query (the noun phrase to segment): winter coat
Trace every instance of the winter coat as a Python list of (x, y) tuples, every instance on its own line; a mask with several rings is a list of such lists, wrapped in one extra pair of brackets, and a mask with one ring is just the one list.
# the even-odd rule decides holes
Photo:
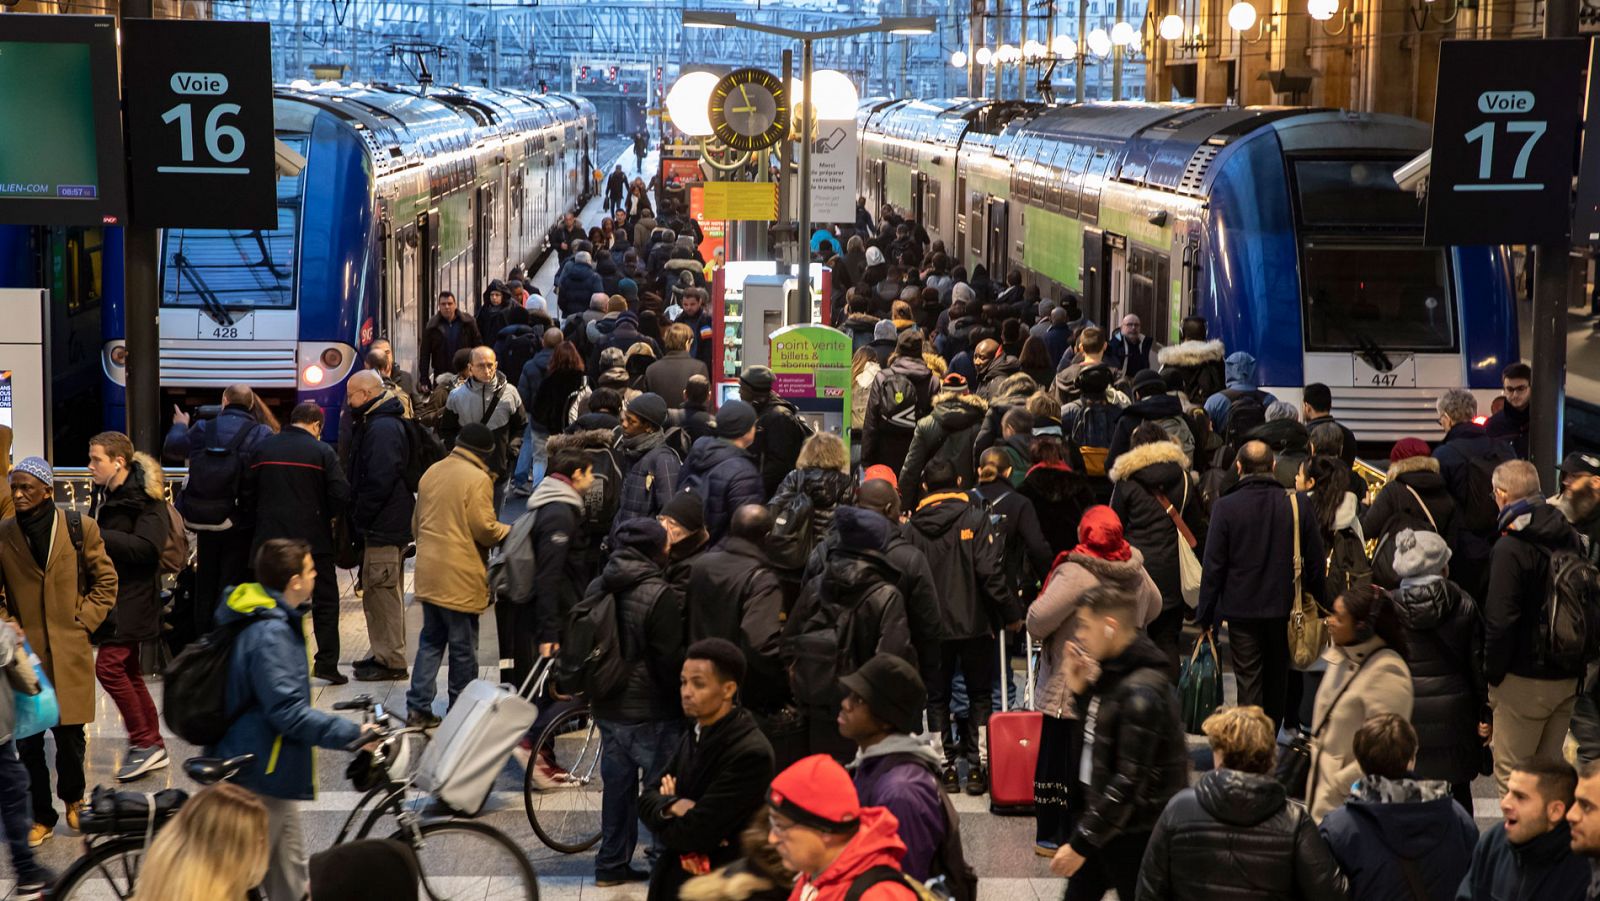
[(531, 419), (551, 435), (559, 434), (564, 431), (569, 423), (567, 417), (570, 410), (570, 400), (573, 393), (582, 389), (585, 384), (585, 373), (575, 370), (565, 370), (547, 374), (539, 385), (531, 413)]
[(1472, 815), (1454, 801), (1447, 781), (1390, 780), (1380, 776), (1365, 776), (1345, 804), (1327, 814), (1318, 828), (1349, 882), (1350, 896), (1361, 901), (1417, 901), (1405, 873), (1407, 860), (1432, 901), (1452, 901), (1467, 872), (1479, 834)]
[[(242, 463), (247, 467), (258, 445), (273, 433), (270, 427), (258, 421), (252, 412), (239, 406), (229, 406), (222, 409), (216, 416), (216, 439), (219, 446), (228, 447), (242, 429), (248, 431), (236, 450)], [(198, 419), (186, 428), (180, 423), (174, 422), (163, 443), (162, 458), (168, 460), (185, 460), (192, 469), (197, 459), (206, 454), (209, 427), (207, 421)], [(232, 527), (247, 526), (238, 516), (233, 516)], [(181, 513), (185, 511), (182, 493), (177, 505)], [(236, 485), (234, 489), (236, 495), (243, 485)]]
[(291, 800), (312, 800), (316, 788), (314, 747), (343, 749), (360, 737), (359, 723), (313, 708), (302, 611), (289, 608), (280, 595), (255, 582), (238, 585), (219, 605), (216, 618), (219, 627), (249, 619), (231, 648), (225, 696), (227, 708), (238, 715), (219, 743), (204, 749), (207, 756), (229, 758), (247, 753), (255, 755), (256, 763), (231, 781), (267, 797)]
[(1091, 856), (1116, 837), (1152, 832), (1170, 798), (1187, 786), (1188, 762), (1177, 694), (1169, 675), (1167, 656), (1141, 632), (1121, 654), (1100, 663), (1100, 675), (1085, 695), (1074, 698), (1085, 718), (1083, 754), (1090, 755), (1091, 779), (1081, 785), (1086, 804), (1069, 843), (1080, 855)]
[(654, 393), (661, 397), (671, 409), (681, 408), (684, 402), (684, 391), (690, 379), (697, 374), (709, 378), (709, 370), (705, 363), (692, 356), (686, 351), (667, 351), (664, 356), (650, 364), (639, 387), (642, 392)]
[(713, 437), (713, 422), (711, 414), (704, 406), (686, 404), (682, 407), (669, 411), (669, 426), (683, 429), (691, 444), (704, 437)]
[[(920, 669), (926, 679), (938, 673), (940, 644), (947, 637), (944, 632), (940, 593), (925, 552), (905, 538), (910, 526), (903, 524), (890, 524), (894, 526), (883, 553), (897, 576), (896, 585), (905, 601), (908, 622)], [(823, 535), (808, 560), (803, 579), (810, 580), (820, 573), (829, 555), (840, 543), (836, 516), (835, 527)]]
[[(529, 412), (531, 417), (538, 391), (546, 375), (549, 363), (553, 356), (553, 350), (543, 347), (529, 359), (520, 372), (517, 383), (517, 389), (522, 401), (524, 409)], [(538, 420), (534, 419), (534, 425), (539, 426)]]
[(794, 469), (802, 446), (807, 436), (800, 423), (797, 408), (790, 402), (776, 395), (770, 395), (765, 399), (751, 402), (757, 413), (756, 436), (748, 451), (756, 460), (760, 471), (764, 496), (769, 497), (775, 494), (784, 477)]
[(1026, 619), (1029, 634), (1043, 643), (1036, 684), (1036, 708), (1055, 718), (1080, 718), (1082, 710), (1074, 710), (1064, 665), (1069, 644), (1076, 632), (1076, 616), (1082, 596), (1092, 588), (1103, 586), (1134, 595), (1139, 603), (1139, 627), (1146, 627), (1162, 612), (1162, 598), (1146, 569), (1143, 556), (1136, 547), (1127, 561), (1114, 561), (1077, 553), (1064, 554), (1052, 571), (1037, 599), (1028, 607)]
[(123, 484), (112, 493), (96, 489), (91, 515), (99, 526), (104, 548), (116, 571), (117, 595), (115, 607), (95, 635), (96, 642), (132, 643), (157, 639), (161, 632), (160, 559), (170, 531), (170, 520), (163, 489), (163, 474), (157, 462), (146, 454), (136, 453)]
[(968, 392), (944, 391), (934, 398), (932, 412), (918, 421), (898, 476), (903, 509), (914, 509), (921, 496), (921, 484), (923, 469), (927, 461), (936, 457), (949, 459), (966, 485), (976, 484), (975, 437), (988, 405), (983, 398)]
[(893, 375), (905, 376), (917, 392), (915, 418), (919, 421), (932, 412), (934, 384), (933, 373), (924, 361), (917, 357), (897, 356), (892, 358), (886, 369), (881, 369), (864, 396), (865, 407), (862, 440), (862, 463), (863, 467), (879, 464), (898, 466), (906, 461), (916, 432), (893, 427), (886, 421), (890, 411), (883, 405), (888, 399), (889, 388), (879, 386)]
[(1442, 780), (1454, 783), (1469, 782), (1477, 778), (1483, 745), (1477, 734), (1477, 725), (1483, 719), (1487, 695), (1481, 667), (1482, 627), (1476, 603), (1452, 582), (1439, 578), (1409, 584), (1390, 593), (1407, 631), (1406, 661), (1412, 677), (1414, 700), (1412, 722), (1420, 740), (1414, 775), (1420, 779)]
[(452, 448), (463, 425), (473, 422), (484, 424), (495, 434), (495, 449), (483, 460), (493, 481), (497, 481), (509, 474), (514, 461), (509, 458), (509, 446), (512, 439), (521, 436), (526, 419), (519, 394), (503, 372), (496, 371), (492, 380), (486, 384), (475, 378), (469, 378), (451, 390), (439, 429), (439, 438)]
[(625, 723), (674, 721), (683, 715), (678, 697), (678, 681), (686, 644), (683, 635), (683, 592), (668, 580), (661, 564), (626, 546), (611, 551), (598, 578), (587, 588), (590, 595), (600, 592), (612, 595), (618, 605), (617, 626), (624, 658), (632, 663), (623, 686), (610, 697), (591, 700), (596, 718)]
[(564, 478), (552, 475), (541, 481), (527, 501), (526, 510), (535, 515), (527, 549), (504, 546), (506, 554), (532, 552), (536, 566), (531, 602), (534, 606), (536, 640), (540, 643), (559, 642), (565, 630), (570, 611), (582, 596), (591, 578), (588, 562), (588, 536), (583, 527), (583, 499)]
[(1410, 721), (1413, 707), (1413, 691), (1410, 671), (1400, 654), (1386, 646), (1382, 638), (1375, 636), (1357, 644), (1345, 646), (1332, 645), (1321, 654), (1328, 667), (1316, 693), (1311, 726), (1314, 733), (1306, 797), (1312, 816), (1319, 824), (1328, 813), (1344, 802), (1352, 786), (1363, 774), (1353, 752), (1353, 740), (1360, 727), (1374, 716), (1390, 712)]
[(734, 512), (744, 504), (764, 504), (768, 496), (763, 488), (761, 473), (749, 452), (722, 438), (704, 437), (695, 442), (679, 473), (678, 490), (694, 490), (705, 503), (705, 524), (714, 545), (726, 534)]
[[(657, 516), (676, 490), (682, 461), (674, 442), (668, 442), (666, 433), (656, 432), (651, 436), (658, 439), (655, 444), (636, 458), (629, 458), (626, 446), (627, 438), (619, 439), (616, 448), (617, 455), (626, 472), (622, 483), (618, 509), (609, 531), (614, 535), (623, 523), (635, 519)], [(684, 437), (681, 432), (673, 432), (673, 436), (682, 441)]]
[(492, 346), (496, 351), (498, 357), (504, 358), (499, 342), (509, 336), (504, 331), (511, 326), (528, 327), (529, 317), (527, 310), (514, 300), (509, 299), (497, 306), (486, 302), (478, 308), (476, 316), (476, 330), (483, 339), (482, 343)]
[[(695, 317), (680, 313), (674, 321), (689, 326), (694, 336), (689, 349), (689, 354), (704, 363), (709, 367), (713, 348), (714, 336), (714, 319), (709, 311), (702, 309)], [(663, 398), (668, 400), (670, 406), (676, 402), (669, 398)]]
[(1288, 799), (1282, 786), (1270, 775), (1218, 768), (1202, 775), (1195, 786), (1175, 794), (1157, 822), (1140, 869), (1137, 901), (1279, 901), (1284, 898), (1311, 901), (1345, 901), (1346, 881), (1302, 804)]
[[(1109, 472), (1113, 487), (1110, 506), (1122, 521), (1126, 540), (1143, 555), (1146, 569), (1160, 592), (1164, 609), (1173, 610), (1184, 605), (1178, 547), (1181, 536), (1157, 494), (1163, 494), (1198, 540), (1206, 534), (1198, 489), (1189, 471), (1182, 447), (1170, 442), (1155, 442), (1137, 447), (1121, 455)], [(1197, 558), (1203, 553), (1203, 548), (1196, 548)]]
[(1545, 661), (1539, 627), (1549, 591), (1549, 553), (1562, 550), (1584, 553), (1580, 538), (1558, 509), (1536, 498), (1515, 503), (1502, 510), (1500, 521), (1502, 534), (1493, 547), (1487, 592), (1482, 608), (1484, 624), (1484, 672), (1489, 685), (1498, 685), (1508, 673), (1532, 679), (1551, 680), (1584, 676), (1583, 665), (1568, 670)]
[(780, 652), (780, 630), (784, 617), (784, 597), (778, 574), (770, 564), (763, 548), (744, 538), (729, 536), (717, 548), (694, 557), (689, 562), (690, 575), (686, 597), (687, 644), (712, 636), (732, 642), (744, 652), (749, 670), (739, 689), (742, 702), (753, 709), (768, 710), (783, 703), (789, 695)]
[(1196, 341), (1192, 340), (1160, 349), (1157, 355), (1160, 372), (1170, 389), (1183, 393), (1191, 405), (1204, 405), (1211, 395), (1225, 388), (1224, 367), (1224, 347), (1221, 341)]
[[(1074, 331), (1069, 324), (1051, 324), (1043, 331), (1042, 338), (1046, 347), (1046, 351), (1053, 366), (1059, 371), (1061, 361), (1073, 347)], [(1041, 387), (1048, 387), (1049, 382), (1041, 382)]]
[(590, 298), (595, 294), (605, 292), (602, 277), (589, 265), (570, 259), (563, 267), (556, 289), (559, 308), (563, 318), (581, 312), (588, 307)]
[(1549, 901), (1584, 898), (1591, 879), (1590, 860), (1571, 851), (1571, 832), (1564, 819), (1551, 830), (1520, 845), (1511, 844), (1504, 828), (1498, 824), (1482, 831), (1473, 851), (1469, 868), (1456, 897), (1462, 901)]
[[(914, 665), (919, 662), (912, 643), (904, 599), (896, 585), (897, 576), (882, 551), (834, 546), (828, 552), (820, 572), (804, 583), (783, 630), (785, 660), (792, 663), (793, 657), (788, 646), (825, 602), (850, 612), (848, 630), (839, 633), (848, 639), (849, 648), (840, 648), (841, 659), (861, 664), (880, 653), (893, 654)], [(831, 692), (836, 696), (829, 706), (830, 715), (845, 695), (839, 686), (809, 686), (812, 693)], [(797, 696), (808, 686), (792, 684)], [(839, 625), (843, 630), (846, 622), (841, 618)]]
[(972, 503), (969, 494), (943, 491), (924, 498), (910, 518), (902, 534), (927, 557), (941, 600), (942, 629), (946, 640), (993, 636), (993, 630), (1023, 618), (1015, 598), (1008, 594), (1002, 566), (1002, 547), (990, 524), (988, 514), (982, 506)]
[[(845, 901), (855, 880), (874, 867), (889, 866), (899, 869), (905, 853), (905, 845), (898, 835), (898, 819), (883, 807), (868, 807), (861, 810), (858, 829), (838, 857), (821, 873), (814, 877), (809, 874), (799, 875), (788, 901)], [(873, 886), (860, 895), (859, 901), (916, 901), (918, 896), (899, 881), (884, 881)]]
[(419, 482), (413, 528), (417, 546), (413, 589), (416, 600), (461, 613), (480, 614), (488, 607), (486, 558), (489, 549), (499, 544), (509, 532), (509, 526), (499, 522), (494, 508), (492, 477), (482, 459), (473, 452), (458, 446), (452, 453), (428, 469)]
[[(51, 504), (48, 512), (34, 511), (54, 518), (45, 567), (38, 565), (17, 516), (0, 521), (0, 588), (4, 588), (3, 618), (21, 626), (56, 692), (61, 725), (75, 725), (95, 722), (96, 667), (90, 637), (112, 613), (118, 597), (117, 573), (102, 536), (102, 530), (92, 517), (82, 516), (82, 554), (76, 554), (70, 538), (66, 512)], [(80, 576), (87, 585), (87, 593), (79, 593)]]
[(897, 819), (899, 839), (907, 846), (900, 865), (907, 875), (924, 882), (932, 876), (931, 865), (948, 832), (943, 798), (937, 773), (943, 767), (943, 759), (921, 737), (893, 733), (872, 746), (860, 750), (853, 766), (853, 778), (862, 807), (884, 807)]
[(1154, 422), (1162, 427), (1181, 448), (1187, 461), (1192, 464), (1195, 451), (1195, 438), (1183, 410), (1181, 401), (1176, 395), (1162, 394), (1136, 401), (1123, 408), (1114, 428), (1105, 463), (1108, 469), (1114, 466), (1117, 459), (1130, 448), (1133, 430), (1146, 422)]
[(871, 343), (873, 339), (874, 329), (880, 318), (867, 313), (849, 313), (838, 328), (852, 339), (852, 353), (856, 350)]
[(1138, 373), (1146, 369), (1152, 368), (1152, 364), (1158, 360), (1158, 349), (1152, 336), (1142, 334), (1139, 339), (1131, 343), (1119, 329), (1110, 336), (1105, 353), (1105, 362), (1123, 378), (1130, 379)]
[(851, 504), (855, 497), (856, 482), (850, 474), (839, 470), (806, 468), (793, 470), (783, 477), (769, 504), (774, 512), (780, 511), (796, 495), (803, 492), (811, 499), (813, 512), (813, 535), (821, 536), (831, 528), (836, 508)]
[(979, 484), (973, 492), (988, 509), (1002, 547), (1002, 566), (1009, 591), (1024, 604), (1032, 599), (1040, 581), (1049, 571), (1055, 554), (1044, 537), (1033, 503), (1004, 480), (997, 479)]
[(1378, 540), (1378, 552), (1392, 555), (1395, 535), (1404, 528), (1426, 528), (1431, 522), (1436, 532), (1454, 549), (1459, 539), (1460, 521), (1454, 501), (1439, 470), (1439, 462), (1431, 457), (1418, 456), (1391, 462), (1388, 468), (1389, 479), (1361, 518), (1362, 534)]
[(260, 443), (245, 477), (244, 497), (254, 513), (253, 549), (258, 549), (264, 541), (275, 538), (294, 538), (307, 541), (314, 555), (335, 553), (330, 521), (346, 509), (351, 497), (351, 487), (333, 447), (302, 428), (290, 426)]
[(441, 315), (435, 314), (428, 322), (424, 329), (417, 376), (420, 383), (429, 384), (434, 376), (454, 372), (453, 357), (458, 350), (474, 348), (484, 343), (478, 326), (473, 316), (458, 310), (455, 318), (459, 323), (458, 337), (453, 347), (449, 341), (446, 323)]
[(851, 436), (854, 443), (863, 445), (865, 436), (865, 422), (871, 387), (882, 366), (887, 364), (887, 356), (881, 356), (879, 362), (866, 362), (860, 372), (854, 375), (852, 382), (851, 397)]
[[(506, 326), (495, 334), (493, 349), (497, 360), (497, 369), (509, 380), (514, 382), (520, 378), (525, 366), (535, 354), (543, 351), (542, 343), (545, 326), (542, 320), (540, 325), (531, 325), (526, 322), (515, 322)], [(513, 306), (514, 310), (519, 311), (525, 320), (528, 312), (520, 306)]]
[[(1242, 392), (1259, 390), (1256, 377), (1257, 371), (1257, 360), (1247, 352), (1237, 351), (1224, 359), (1222, 363), (1226, 385), (1204, 401), (1203, 406), (1212, 423), (1213, 431), (1219, 434), (1226, 434), (1229, 415), (1231, 411), (1232, 400), (1221, 391), (1229, 389)], [(1264, 409), (1278, 400), (1270, 393), (1262, 391), (1261, 403)]]
[[(1434, 449), (1433, 456), (1439, 463), (1439, 470), (1456, 505), (1458, 515), (1464, 519), (1469, 516), (1467, 492), (1470, 469), (1477, 464), (1486, 467), (1516, 457), (1510, 445), (1502, 439), (1488, 437), (1484, 427), (1467, 421), (1451, 427), (1442, 443)], [(1452, 547), (1456, 560), (1487, 561), (1498, 536), (1498, 530), (1472, 531), (1463, 524)], [(1484, 461), (1474, 465), (1473, 460)]]
[(1038, 463), (1029, 468), (1018, 491), (1033, 504), (1043, 535), (1054, 555), (1076, 546), (1078, 525), (1084, 511), (1097, 502), (1086, 478), (1065, 464)]
[(355, 411), (356, 419), (349, 448), (349, 478), (352, 496), (350, 523), (356, 534), (369, 546), (405, 546), (411, 542), (415, 497), (406, 484), (405, 473), (410, 451), (407, 427), (402, 418), (403, 406), (398, 398), (386, 392)]
[(1529, 449), (1529, 435), (1531, 415), (1531, 403), (1519, 409), (1506, 402), (1498, 412), (1493, 413), (1485, 424), (1485, 430), (1488, 437), (1507, 441), (1519, 459), (1527, 459)]
[[(1294, 600), (1293, 548), (1293, 516), (1289, 496), (1271, 475), (1255, 474), (1241, 479), (1213, 504), (1204, 548), (1201, 590), (1195, 621), (1205, 629), (1224, 619), (1287, 618)], [(1295, 493), (1299, 514), (1303, 588), (1325, 608), (1325, 551), (1310, 494)]]
[[(679, 887), (689, 878), (679, 861), (679, 855), (703, 854), (715, 868), (741, 857), (740, 835), (763, 806), (774, 771), (773, 749), (748, 710), (736, 706), (729, 714), (706, 728), (686, 729), (664, 770), (675, 778), (676, 795), (662, 795), (658, 784), (644, 785), (638, 803), (639, 817), (664, 852), (651, 873), (648, 901), (676, 901)], [(669, 814), (669, 808), (680, 798), (696, 802), (682, 817)]]

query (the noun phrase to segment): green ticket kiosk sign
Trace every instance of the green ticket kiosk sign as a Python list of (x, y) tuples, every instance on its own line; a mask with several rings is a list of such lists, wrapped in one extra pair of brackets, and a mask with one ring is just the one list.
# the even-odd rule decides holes
[(849, 433), (852, 381), (851, 375), (852, 341), (848, 334), (827, 326), (806, 324), (788, 326), (772, 332), (769, 339), (769, 359), (774, 378), (774, 392), (792, 402), (817, 430), (835, 432), (849, 445)]

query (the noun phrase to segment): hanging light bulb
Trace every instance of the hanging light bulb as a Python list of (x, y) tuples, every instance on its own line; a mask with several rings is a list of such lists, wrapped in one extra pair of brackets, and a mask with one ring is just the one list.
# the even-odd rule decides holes
[(1184, 26), (1183, 20), (1175, 14), (1169, 14), (1160, 20), (1158, 27), (1158, 34), (1163, 40), (1175, 41), (1182, 37)]
[(1077, 44), (1071, 36), (1063, 34), (1053, 37), (1051, 44), (1051, 48), (1058, 57), (1070, 58), (1077, 56)]
[(1086, 40), (1089, 51), (1097, 56), (1106, 57), (1111, 53), (1113, 42), (1108, 32), (1103, 28), (1097, 27), (1088, 33)]
[(961, 50), (955, 50), (950, 57), (950, 65), (954, 68), (965, 68), (968, 63), (968, 56), (966, 52)]
[(1044, 44), (1036, 40), (1029, 39), (1023, 46), (1022, 53), (1025, 58), (1030, 60), (1039, 58), (1045, 55), (1046, 51)]
[(974, 61), (980, 66), (989, 66), (993, 58), (993, 53), (988, 47), (980, 47), (976, 52), (974, 56)]
[(1119, 21), (1113, 25), (1110, 34), (1113, 45), (1117, 46), (1126, 47), (1136, 43), (1137, 35), (1133, 27), (1127, 21)]
[(1325, 21), (1332, 18), (1338, 11), (1338, 0), (1308, 0), (1308, 13), (1314, 20)]
[(1227, 16), (1227, 20), (1230, 27), (1237, 31), (1244, 31), (1255, 25), (1258, 17), (1255, 7), (1244, 0), (1240, 0), (1229, 9)]

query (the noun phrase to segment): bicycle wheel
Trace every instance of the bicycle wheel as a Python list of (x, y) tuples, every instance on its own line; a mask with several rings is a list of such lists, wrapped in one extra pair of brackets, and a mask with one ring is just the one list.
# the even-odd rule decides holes
[(126, 837), (113, 839), (99, 844), (74, 862), (61, 876), (51, 897), (55, 899), (75, 899), (82, 901), (93, 899), (130, 899), (146, 852), (143, 838)]
[[(550, 848), (565, 853), (578, 853), (593, 847), (601, 838), (601, 735), (597, 724), (586, 707), (576, 707), (551, 722), (540, 735), (537, 752), (530, 762), (524, 781), (524, 796), (527, 818), (535, 834)], [(541, 760), (547, 765), (541, 778)], [(538, 783), (543, 777), (547, 788)]]
[(414, 849), (422, 875), (420, 886), (423, 898), (436, 901), (538, 901), (536, 872), (521, 849), (506, 835), (486, 824), (468, 820), (447, 819), (421, 823), (414, 832), (406, 828), (397, 829), (389, 838), (406, 843)]

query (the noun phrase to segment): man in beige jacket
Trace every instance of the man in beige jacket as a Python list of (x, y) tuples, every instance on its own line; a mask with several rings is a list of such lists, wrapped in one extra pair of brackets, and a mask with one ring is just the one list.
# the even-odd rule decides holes
[(462, 426), (451, 455), (429, 468), (420, 481), (413, 523), (417, 546), (414, 582), (414, 598), (422, 604), (424, 618), (407, 698), (408, 723), (437, 724), (440, 718), (433, 713), (437, 674), (447, 649), (449, 654), (448, 698), (451, 705), (477, 673), (478, 618), (488, 607), (486, 553), (506, 536), (510, 528), (498, 521), (493, 504), (493, 483), (485, 459), (495, 451), (495, 437), (486, 425), (474, 422)]

